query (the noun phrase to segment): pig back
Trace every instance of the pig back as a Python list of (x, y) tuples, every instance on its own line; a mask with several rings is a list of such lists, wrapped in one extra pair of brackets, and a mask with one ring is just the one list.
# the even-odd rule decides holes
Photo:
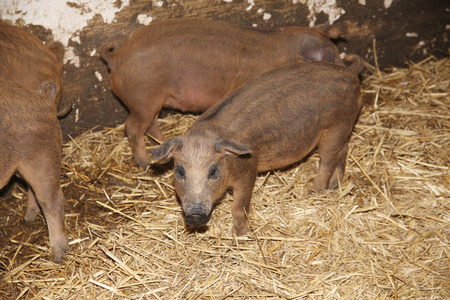
[(52, 42), (49, 46), (45, 46), (36, 36), (24, 29), (6, 24), (0, 22), (0, 80), (11, 81), (17, 82), (31, 89), (37, 91), (43, 82), (52, 82), (57, 86), (58, 94), (56, 101), (57, 104), (61, 98), (62, 90), (62, 74), (64, 50), (63, 46), (57, 42)]
[[(112, 73), (127, 74), (127, 81), (130, 85), (139, 82), (141, 78), (152, 78), (152, 82), (162, 88), (168, 88), (174, 96), (182, 98), (186, 101), (205, 98), (212, 95), (216, 95), (220, 98), (229, 92), (246, 83), (251, 79), (271, 69), (293, 63), (301, 58), (301, 50), (314, 40), (321, 44), (328, 43), (333, 52), (335, 48), (331, 42), (319, 28), (295, 28), (295, 27), (265, 30), (222, 22), (203, 19), (172, 19), (154, 23), (136, 30), (118, 49), (110, 53), (102, 55), (107, 61)], [(183, 107), (172, 107), (178, 109), (183, 109)]]
[(55, 104), (48, 101), (36, 92), (13, 82), (0, 81), (0, 130), (1, 158), (8, 157), (12, 160), (16, 160), (33, 156), (38, 153), (51, 153), (57, 163), (61, 158), (61, 151), (62, 137), (60, 127), (56, 115), (56, 108)]
[[(347, 126), (351, 129), (358, 114), (361, 105), (359, 83), (358, 77), (343, 66), (322, 62), (302, 62), (297, 64), (267, 72), (231, 94), (204, 113), (191, 128), (186, 135), (205, 135), (216, 136), (249, 145), (255, 157), (261, 161), (280, 160), (280, 166), (270, 165), (267, 169), (281, 167), (294, 162), (303, 157), (315, 147), (322, 131), (333, 126)], [(282, 162), (282, 157), (287, 157), (288, 162)]]

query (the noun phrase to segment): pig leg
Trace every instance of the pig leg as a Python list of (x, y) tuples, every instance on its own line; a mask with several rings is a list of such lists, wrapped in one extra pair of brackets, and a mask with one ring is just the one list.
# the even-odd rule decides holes
[[(133, 106), (129, 105), (130, 113), (125, 123), (125, 131), (130, 142), (130, 145), (132, 149), (136, 165), (145, 168), (150, 164), (150, 158), (145, 146), (145, 135), (146, 133), (151, 135), (158, 140), (165, 141), (165, 138), (158, 128), (157, 119), (158, 121), (158, 114), (161, 109), (164, 102), (163, 98), (161, 95), (151, 98), (153, 102), (152, 105), (141, 107), (139, 105)], [(139, 101), (134, 101), (138, 104), (142, 102)], [(155, 104), (159, 104), (156, 107)]]
[(250, 203), (252, 195), (254, 185), (256, 178), (256, 174), (239, 179), (240, 181), (233, 189), (233, 195), (234, 199), (232, 203), (233, 229), (233, 233), (237, 236), (241, 236), (246, 234), (248, 230), (248, 220), (246, 214), (248, 215), (250, 212)]
[(346, 142), (343, 148), (342, 148), (340, 156), (341, 158), (331, 179), (328, 188), (331, 189), (337, 188), (339, 184), (342, 184), (343, 179), (345, 171), (346, 161), (348, 146), (348, 142)]
[(50, 244), (52, 260), (58, 263), (62, 260), (69, 246), (67, 237), (64, 226), (64, 217), (65, 213), (64, 208), (64, 197), (59, 184), (59, 172), (52, 170), (38, 170), (31, 168), (24, 168), (24, 170), (19, 170), (20, 173), (34, 191), (37, 201), (42, 209), (48, 227)]
[(333, 130), (324, 130), (322, 133), (322, 137), (318, 148), (320, 157), (319, 170), (316, 178), (313, 184), (312, 189), (316, 191), (324, 190), (329, 188), (329, 183), (332, 176), (335, 172), (338, 165), (343, 173), (343, 166), (345, 166), (345, 162), (344, 151), (346, 147), (348, 135), (341, 133), (344, 131), (337, 128)]
[(28, 192), (27, 205), (26, 212), (24, 218), (25, 222), (34, 222), (37, 216), (40, 211), (40, 208), (36, 199), (36, 197), (31, 187), (29, 185), (28, 187)]
[[(14, 175), (15, 171), (13, 168), (4, 162), (2, 163), (0, 160), (0, 189), (1, 189), (7, 185), (13, 175)], [(0, 155), (2, 154), (0, 150)]]
[(166, 139), (159, 129), (158, 124), (158, 115), (157, 113), (148, 129), (147, 129), (146, 133), (161, 142), (167, 141), (166, 140)]
[[(31, 188), (28, 185), (28, 192), (27, 207), (24, 219), (27, 222), (34, 222), (40, 210), (34, 194)], [(9, 168), (3, 164), (0, 164), (0, 170), (3, 170), (1, 175), (0, 176), (0, 189), (7, 185), (8, 182), (15, 172), (13, 168)]]
[(125, 131), (129, 141), (134, 156), (135, 164), (144, 168), (146, 168), (150, 163), (150, 158), (145, 145), (145, 134), (147, 130), (150, 126), (152, 120), (147, 119), (139, 113), (131, 112), (127, 119), (125, 123)]
[(50, 246), (51, 250), (51, 256), (53, 261), (58, 263), (60, 263), (69, 247), (68, 241), (64, 226), (64, 217), (65, 213), (64, 206), (64, 196), (59, 186), (55, 187), (48, 187), (39, 189), (36, 191), (36, 195), (41, 207), (46, 220), (49, 233)]

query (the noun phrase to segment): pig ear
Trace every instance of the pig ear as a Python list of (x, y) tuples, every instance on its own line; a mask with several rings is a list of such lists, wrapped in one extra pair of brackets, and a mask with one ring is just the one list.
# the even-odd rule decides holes
[(54, 101), (55, 101), (57, 94), (57, 89), (56, 85), (52, 82), (46, 82), (42, 84), (39, 89), (39, 94), (45, 97)]
[(216, 141), (214, 148), (216, 152), (223, 153), (224, 155), (228, 155), (234, 157), (241, 156), (239, 155), (251, 154), (252, 152), (248, 145), (234, 142), (226, 139), (220, 139)]
[(157, 147), (151, 150), (150, 151), (154, 160), (158, 163), (163, 164), (169, 162), (172, 157), (173, 151), (177, 148), (181, 148), (183, 144), (182, 138), (181, 137), (177, 137), (175, 138), (169, 139), (169, 140)]

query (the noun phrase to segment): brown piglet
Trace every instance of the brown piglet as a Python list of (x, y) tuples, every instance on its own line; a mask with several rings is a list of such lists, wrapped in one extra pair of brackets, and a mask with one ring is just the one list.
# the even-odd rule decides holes
[(62, 136), (56, 113), (56, 106), (54, 102), (57, 95), (57, 87), (52, 83), (42, 83), (39, 93), (12, 82), (0, 80), (0, 188), (5, 187), (13, 175), (18, 175), (28, 184), (28, 196), (27, 207), (24, 219), (29, 222), (34, 221), (41, 209), (46, 220), (48, 228), (52, 260), (58, 263), (62, 260), (69, 246), (64, 226), (64, 196), (60, 186)]
[(181, 202), (187, 225), (205, 225), (209, 220), (214, 203), (230, 188), (233, 193), (232, 213), (233, 217), (233, 232), (237, 235), (246, 234), (248, 223), (245, 213), (249, 211), (252, 193), (256, 177), (259, 172), (283, 168), (300, 161), (317, 146), (320, 159), (319, 171), (312, 186), (314, 190), (334, 188), (343, 179), (346, 161), (347, 144), (362, 103), (358, 74), (364, 65), (358, 56), (347, 56), (352, 62), (351, 67), (323, 62), (302, 62), (267, 72), (229, 95), (200, 116), (183, 137), (176, 137), (151, 150), (153, 158), (161, 163), (174, 159), (175, 190)]
[(319, 28), (305, 28), (293, 26), (269, 30), (265, 30), (205, 19), (171, 19), (153, 23), (137, 30), (118, 48), (115, 42), (104, 44), (99, 51), (102, 58), (106, 61), (110, 71), (112, 90), (123, 102), (130, 112), (125, 124), (125, 130), (133, 152), (135, 163), (139, 166), (146, 167), (150, 162), (144, 139), (146, 133), (161, 141), (166, 140), (158, 128), (157, 119), (162, 106), (182, 111), (202, 112), (222, 99), (225, 95), (265, 72), (301, 60), (325, 61), (339, 64), (343, 64), (337, 49), (330, 39), (330, 35), (336, 39), (339, 34), (335, 28), (330, 27), (325, 31)]
[[(63, 84), (63, 68), (64, 48), (62, 44), (58, 42), (51, 42), (48, 46), (44, 45), (40, 39), (30, 32), (25, 29), (0, 22), (0, 80), (16, 82), (28, 88), (38, 92), (42, 84), (47, 82), (51, 82), (56, 86), (57, 92), (54, 102), (58, 105), (61, 99)], [(72, 108), (71, 104), (67, 104), (58, 111), (58, 116), (62, 117), (68, 114)]]

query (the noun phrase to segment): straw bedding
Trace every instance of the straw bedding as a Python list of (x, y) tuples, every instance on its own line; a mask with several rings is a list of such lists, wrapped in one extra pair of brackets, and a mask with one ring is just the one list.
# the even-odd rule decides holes
[[(131, 152), (122, 127), (89, 131), (64, 145), (62, 185), (67, 199), (66, 220), (71, 246), (64, 262), (60, 266), (49, 261), (49, 246), (45, 222), (41, 216), (33, 226), (22, 223), (26, 197), (21, 187), (14, 188), (11, 201), (3, 201), (1, 224), (3, 235), (0, 256), (0, 299), (49, 299), (450, 299), (450, 103), (449, 96), (450, 74), (450, 59), (439, 60), (430, 58), (404, 69), (394, 69), (382, 72), (368, 64), (362, 84), (365, 103), (351, 138), (345, 180), (337, 190), (315, 194), (308, 189), (318, 170), (318, 157), (316, 153), (288, 169), (259, 175), (254, 191), (250, 218), (251, 232), (243, 238), (234, 238), (231, 233), (231, 196), (227, 195), (217, 206), (208, 227), (201, 231), (190, 230), (184, 227), (181, 208), (175, 197), (171, 169), (140, 170), (133, 166)], [(175, 114), (160, 120), (163, 131), (168, 137), (181, 135), (197, 117), (190, 115)], [(149, 141), (149, 148), (155, 144)]]

